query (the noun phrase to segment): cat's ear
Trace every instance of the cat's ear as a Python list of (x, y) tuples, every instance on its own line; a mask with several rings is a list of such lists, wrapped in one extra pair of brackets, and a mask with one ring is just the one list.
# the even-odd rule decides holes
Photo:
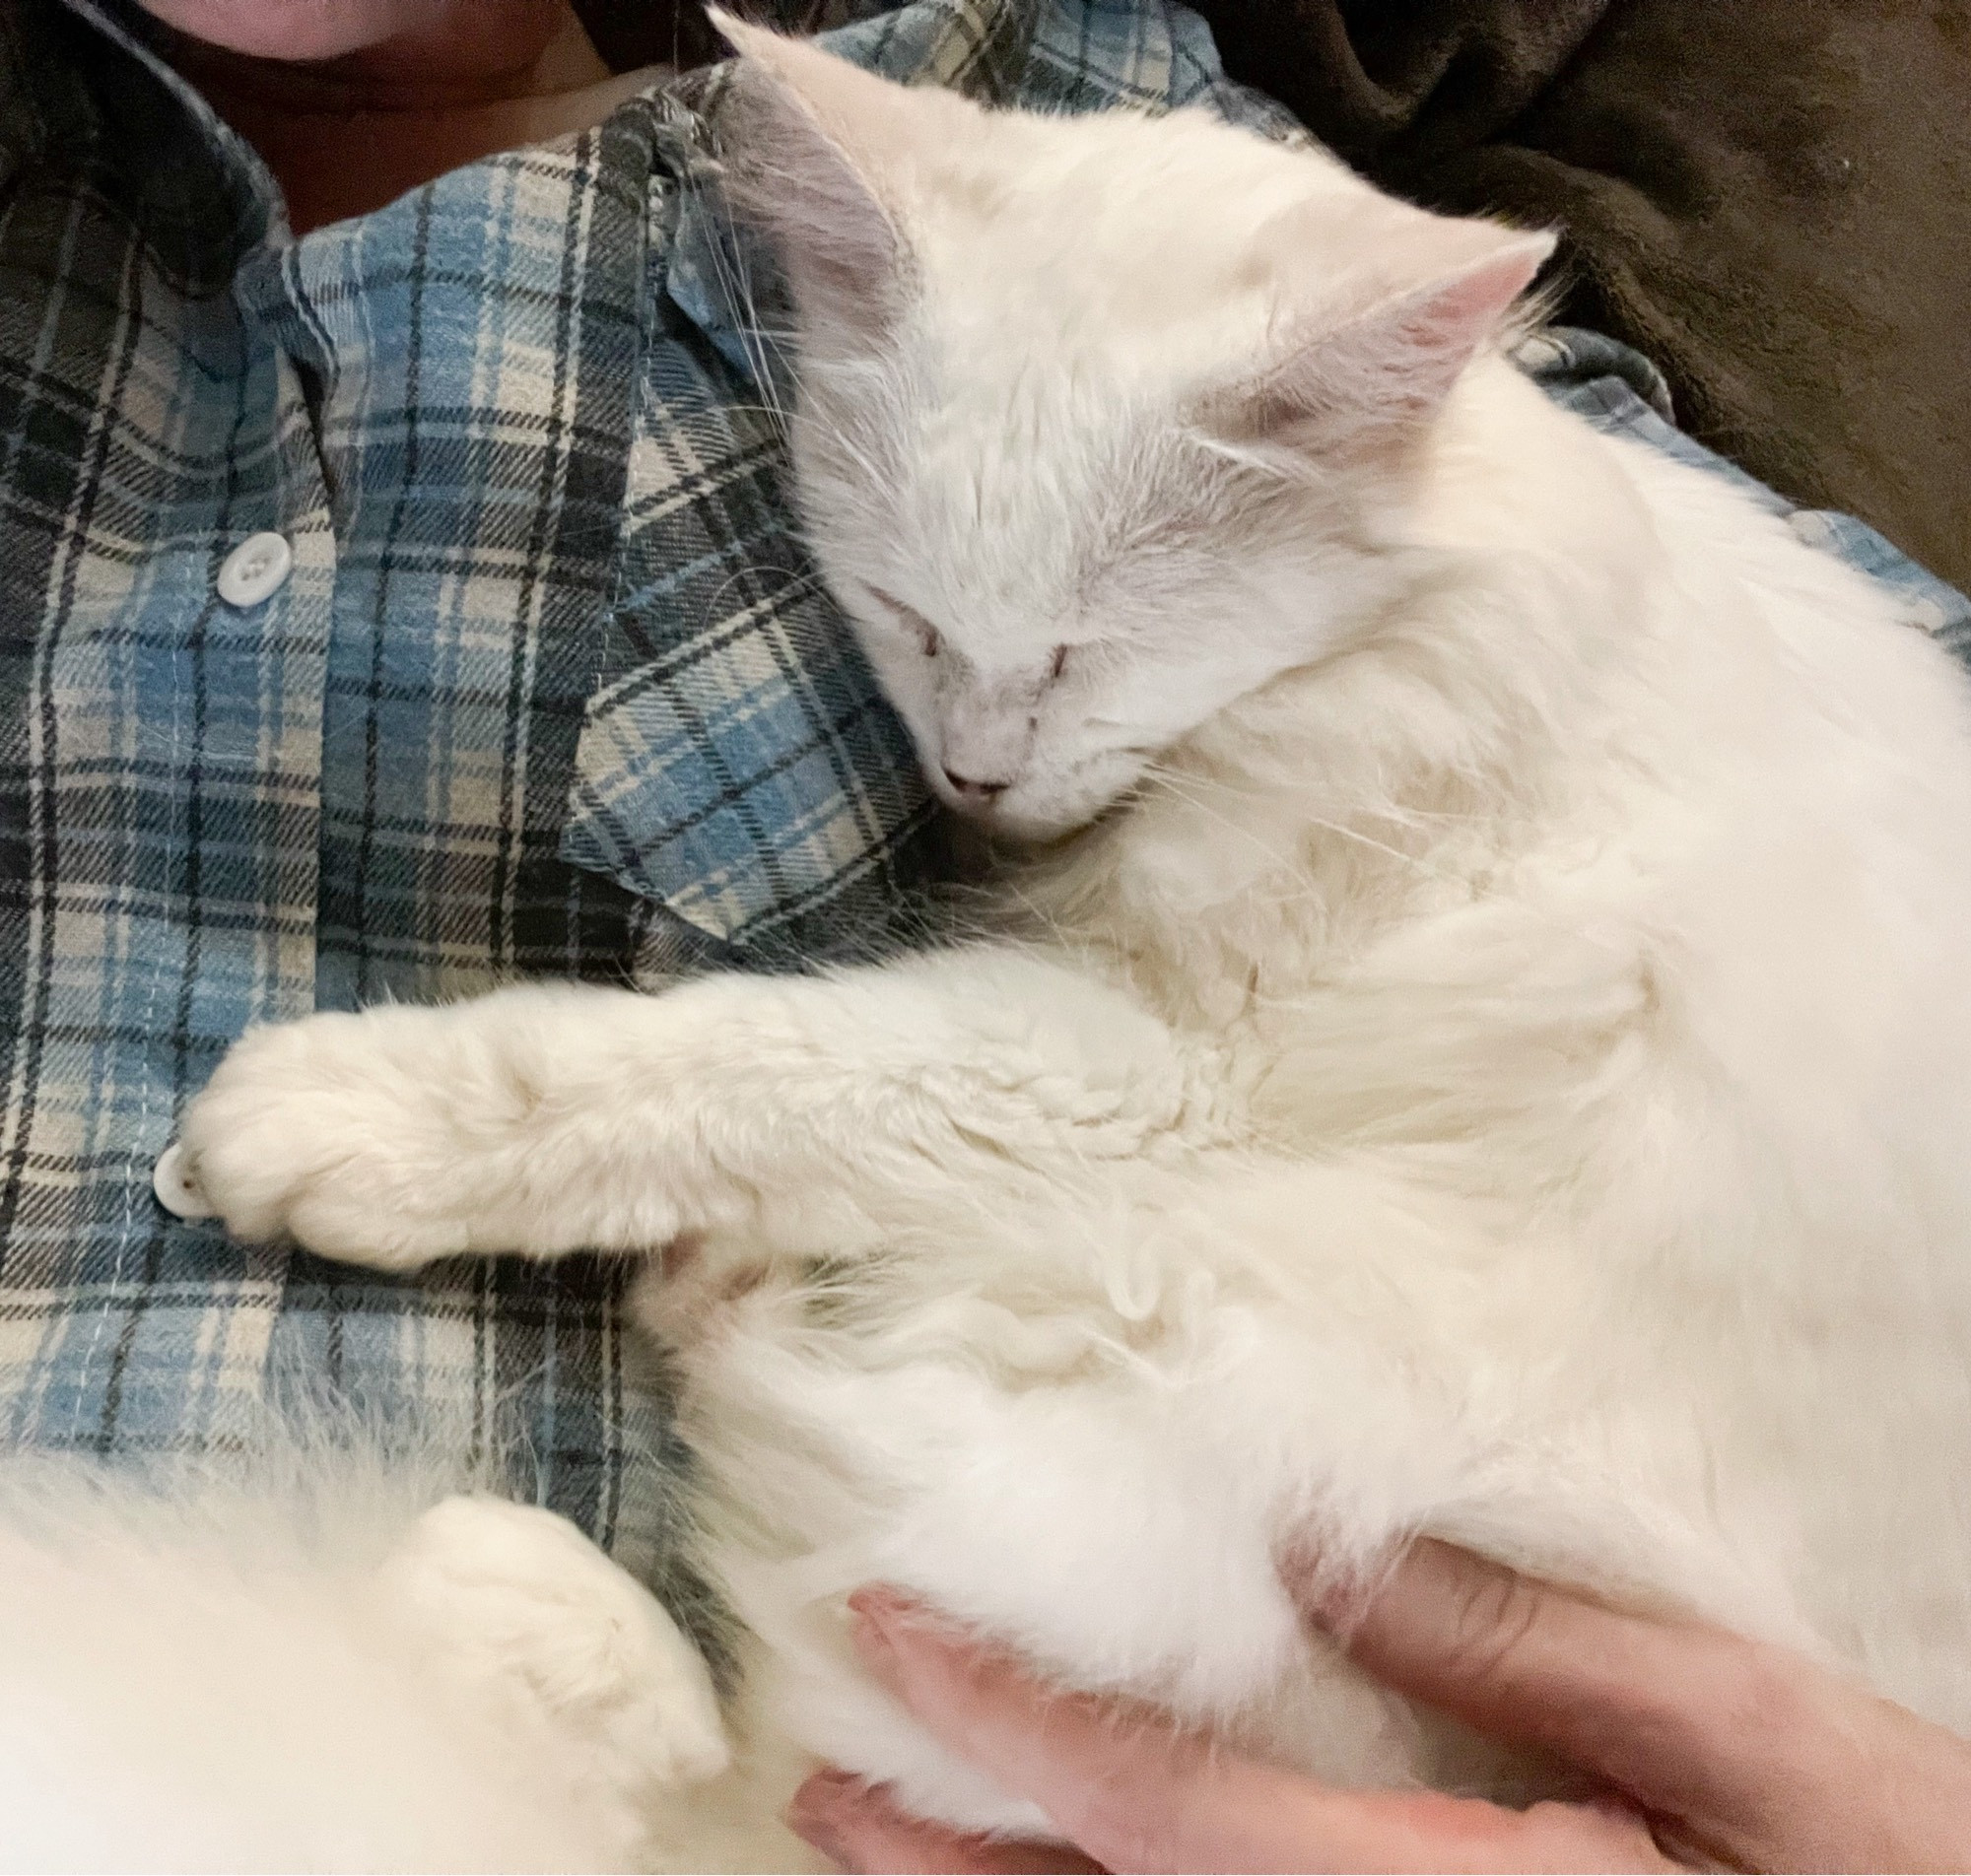
[(1473, 358), (1491, 339), (1555, 248), (1554, 235), (1420, 215), (1384, 246), (1373, 274), (1340, 308), (1326, 302), (1305, 316), (1283, 318), (1266, 364), (1227, 394), (1213, 399), (1214, 427), (1230, 441), (1336, 456), (1395, 451), (1426, 428)]
[(722, 141), (726, 186), (738, 210), (772, 236), (810, 338), (857, 350), (879, 342), (902, 311), (908, 281), (908, 249), (882, 194), (882, 177), (896, 173), (922, 135), (908, 91), (803, 42), (751, 27), (713, 7), (709, 17), (740, 54)]

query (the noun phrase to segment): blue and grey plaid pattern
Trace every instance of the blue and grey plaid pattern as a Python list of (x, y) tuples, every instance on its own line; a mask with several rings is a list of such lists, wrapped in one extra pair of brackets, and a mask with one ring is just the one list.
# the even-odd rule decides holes
[[(863, 933), (889, 918), (930, 856), (920, 839), (932, 807), (906, 741), (789, 528), (783, 462), (745, 292), (761, 271), (720, 223), (706, 151), (717, 119), (716, 85), (701, 101), (711, 126), (673, 110), (668, 125), (661, 289), (652, 292), (638, 429), (631, 446), (621, 574), (579, 753), (562, 856), (606, 873), (662, 904), (695, 933), (760, 953), (807, 955), (838, 933)], [(901, 81), (948, 85), (988, 101), (1060, 108), (1202, 106), (1260, 130), (1291, 135), (1292, 121), (1275, 105), (1223, 80), (1208, 34), (1194, 14), (1147, 0), (924, 0), (841, 26), (827, 36), (834, 49)]]
[[(626, 979), (705, 959), (775, 962), (893, 917), (926, 861), (927, 804), (903, 741), (801, 551), (706, 175), (716, 141), (717, 80), (650, 92), (587, 135), (471, 166), (368, 218), (293, 239), (260, 165), (160, 65), (115, 0), (15, 0), (0, 13), (0, 1415), (9, 1441), (117, 1453), (226, 1445), (286, 1397), (522, 1438), (540, 1494), (637, 1566), (662, 1563), (680, 1465), (656, 1377), (617, 1333), (617, 1273), (601, 1264), (461, 1266), (402, 1285), (279, 1249), (245, 1251), (158, 1208), (149, 1179), (181, 1106), (246, 1023), (380, 997), (471, 989), (516, 973)], [(1168, 0), (841, 0), (837, 47), (894, 76), (1054, 108), (1196, 103), (1282, 135), (1286, 119), (1223, 80), (1200, 23)], [(1691, 447), (1618, 391), (1640, 364), (1583, 355), (1543, 366), (1555, 391), (1669, 448)], [(296, 570), (275, 597), (241, 612), (214, 594), (226, 553), (261, 529), (288, 537)], [(1923, 576), (1825, 516), (1795, 519), (1913, 591)]]
[(1847, 561), (1890, 589), (1909, 623), (1933, 635), (1957, 657), (1971, 664), (1971, 600), (1902, 554), (1878, 532), (1851, 515), (1799, 507), (1675, 429), (1667, 384), (1656, 368), (1640, 354), (1598, 333), (1554, 326), (1525, 341), (1515, 360), (1553, 398), (1608, 433), (1625, 435), (1731, 482), (1770, 512), (1785, 518), (1803, 543)]
[[(654, 1566), (667, 1548), (676, 1466), (660, 1385), (617, 1336), (617, 1273), (598, 1263), (458, 1267), (402, 1285), (279, 1249), (246, 1251), (159, 1209), (149, 1179), (180, 1107), (245, 1024), (379, 997), (474, 988), (514, 973), (618, 977), (707, 957), (780, 959), (890, 915), (920, 867), (926, 801), (902, 738), (806, 563), (790, 522), (780, 448), (705, 244), (703, 170), (715, 142), (715, 82), (653, 91), (584, 137), (473, 165), (371, 217), (293, 239), (259, 165), (150, 53), (135, 14), (102, 0), (20, 0), (0, 13), (0, 1410), (9, 1441), (116, 1453), (228, 1444), (286, 1397), (520, 1437), (542, 1495), (631, 1561)], [(1269, 109), (1223, 85), (1197, 22), (1157, 0), (927, 0), (850, 24), (839, 43), (896, 74), (1047, 104), (1211, 102), (1265, 121)], [(226, 553), (261, 529), (289, 538), (296, 571), (273, 599), (241, 612), (215, 597)]]

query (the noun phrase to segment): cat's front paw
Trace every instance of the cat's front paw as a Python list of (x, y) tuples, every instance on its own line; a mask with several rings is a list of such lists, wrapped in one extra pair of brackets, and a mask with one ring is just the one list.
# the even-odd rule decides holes
[(233, 1047), (187, 1111), (180, 1132), (184, 1173), (234, 1236), (254, 1242), (287, 1237), (326, 1256), (390, 1270), (408, 1270), (461, 1251), (524, 1249), (516, 1224), (501, 1216), (509, 1160), (524, 1148), (524, 1104), (511, 1089), (490, 1092), (461, 1055), (459, 1038), (446, 1032), (452, 1011), (405, 1007), (353, 1015), (329, 1014), (249, 1032)]

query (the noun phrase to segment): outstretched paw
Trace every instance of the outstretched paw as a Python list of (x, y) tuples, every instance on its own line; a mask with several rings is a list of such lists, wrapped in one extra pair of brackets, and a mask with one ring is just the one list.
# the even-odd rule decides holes
[(464, 1178), (476, 1155), (457, 1127), (446, 1082), (442, 1010), (386, 1009), (360, 1016), (329, 1014), (249, 1032), (232, 1048), (185, 1115), (180, 1134), (183, 1175), (235, 1236), (255, 1242), (286, 1236), (327, 1255), (388, 1269), (407, 1269), (474, 1247), (474, 1199)]
[(585, 1128), (610, 1123), (544, 1093), (534, 1078), (560, 1058), (560, 1027), (577, 1006), (551, 992), (533, 990), (442, 1007), (391, 1006), (356, 1016), (332, 1013), (249, 1032), (234, 1046), (184, 1116), (177, 1169), (235, 1236), (256, 1241), (286, 1236), (324, 1255), (390, 1270), (411, 1270), (439, 1258), (468, 1252), (553, 1254), (598, 1244), (597, 1227), (610, 1233), (609, 1248), (662, 1243), (676, 1224), (660, 1190), (639, 1178), (600, 1210)]
[(542, 1508), (476, 1496), (447, 1499), (423, 1515), (382, 1566), (380, 1586), (451, 1672), (477, 1691), (525, 1704), (578, 1745), (584, 1760), (615, 1788), (628, 1794), (712, 1778), (726, 1769), (730, 1756), (714, 1691), (703, 1661), (656, 1600), (565, 1519)]

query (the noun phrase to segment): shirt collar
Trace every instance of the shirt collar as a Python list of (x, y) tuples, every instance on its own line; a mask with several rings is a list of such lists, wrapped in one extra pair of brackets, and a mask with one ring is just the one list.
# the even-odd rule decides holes
[(85, 178), (101, 197), (141, 231), (154, 260), (193, 295), (225, 291), (243, 252), (286, 227), (278, 191), (258, 158), (158, 53), (147, 17), (128, 0), (20, 0), (0, 10), (0, 187), (12, 187), (37, 168)]

